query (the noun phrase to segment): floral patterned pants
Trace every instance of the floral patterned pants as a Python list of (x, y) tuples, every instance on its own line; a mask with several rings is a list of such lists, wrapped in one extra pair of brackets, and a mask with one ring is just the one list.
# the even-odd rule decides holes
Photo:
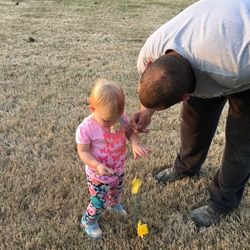
[(87, 181), (90, 194), (91, 195), (89, 204), (88, 205), (86, 211), (84, 215), (84, 219), (89, 222), (93, 222), (98, 220), (100, 217), (103, 211), (108, 207), (112, 207), (114, 206), (120, 201), (123, 189), (123, 184), (124, 174), (122, 175), (117, 177), (117, 178), (114, 182), (106, 184), (100, 182), (93, 178), (89, 176), (87, 176)]

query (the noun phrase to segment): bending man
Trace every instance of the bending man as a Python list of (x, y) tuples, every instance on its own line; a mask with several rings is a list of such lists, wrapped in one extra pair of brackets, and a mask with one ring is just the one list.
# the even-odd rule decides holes
[(186, 177), (197, 175), (205, 160), (224, 105), (229, 101), (229, 110), (227, 118), (225, 138), (226, 142), (221, 167), (218, 171), (209, 185), (210, 199), (208, 204), (192, 211), (191, 216), (192, 220), (200, 226), (209, 226), (218, 222), (221, 214), (227, 213), (238, 206), (242, 198), (244, 188), (249, 178), (250, 170), (250, 0), (237, 1), (233, 0), (201, 0), (187, 8), (172, 19), (163, 25), (150, 36), (140, 51), (137, 65), (140, 75), (138, 91), (141, 104), (141, 110), (131, 116), (131, 125), (138, 133), (143, 132), (150, 123), (153, 113), (158, 110), (166, 109), (179, 102), (184, 101), (181, 113), (181, 144), (179, 153), (172, 167), (163, 170), (156, 175), (157, 180), (164, 183), (177, 180)]

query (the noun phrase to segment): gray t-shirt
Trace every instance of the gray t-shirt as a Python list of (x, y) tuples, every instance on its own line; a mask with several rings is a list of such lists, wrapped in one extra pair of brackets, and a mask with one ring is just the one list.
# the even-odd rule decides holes
[(148, 61), (154, 61), (161, 56), (168, 50), (174, 50), (188, 60), (192, 66), (196, 76), (196, 88), (193, 94), (195, 96), (206, 98), (228, 95), (250, 89), (250, 0), (201, 0), (190, 6), (181, 12), (154, 32), (148, 39), (142, 48), (140, 52), (137, 65), (140, 76), (145, 69)]

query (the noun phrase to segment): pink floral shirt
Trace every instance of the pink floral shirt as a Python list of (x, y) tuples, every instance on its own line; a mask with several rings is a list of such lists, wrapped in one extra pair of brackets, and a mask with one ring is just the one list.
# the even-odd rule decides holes
[(90, 166), (85, 166), (86, 174), (95, 178), (104, 183), (110, 183), (114, 181), (119, 176), (124, 173), (124, 167), (126, 156), (126, 138), (125, 133), (129, 126), (129, 119), (124, 113), (120, 118), (117, 124), (111, 129), (102, 126), (97, 123), (91, 115), (85, 118), (82, 122), (78, 127), (76, 131), (76, 144), (89, 144), (91, 153), (96, 159), (104, 164), (115, 172), (115, 176), (101, 176)]

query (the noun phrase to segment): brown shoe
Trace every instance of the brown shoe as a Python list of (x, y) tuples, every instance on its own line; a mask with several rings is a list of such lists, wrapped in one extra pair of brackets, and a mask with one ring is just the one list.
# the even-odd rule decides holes
[(158, 182), (162, 184), (166, 184), (168, 182), (172, 182), (176, 180), (179, 180), (186, 177), (190, 177), (190, 175), (189, 174), (177, 173), (175, 169), (172, 166), (171, 168), (167, 168), (162, 170), (156, 174), (155, 178)]
[(203, 206), (192, 211), (191, 212), (191, 218), (196, 224), (197, 225), (201, 227), (209, 227), (209, 226), (217, 224), (219, 222), (221, 214), (216, 211), (211, 207), (207, 205), (205, 206)]

